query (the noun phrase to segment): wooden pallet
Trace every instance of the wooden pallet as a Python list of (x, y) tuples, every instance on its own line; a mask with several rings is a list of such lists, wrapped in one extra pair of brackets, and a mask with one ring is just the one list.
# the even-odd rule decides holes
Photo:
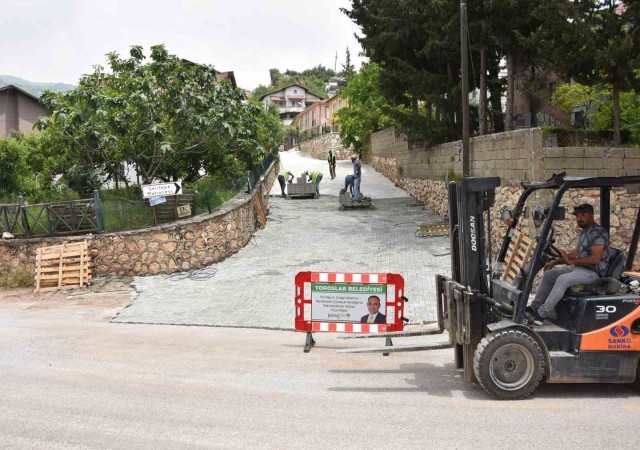
[(450, 233), (450, 225), (445, 222), (436, 223), (422, 222), (418, 222), (417, 224), (416, 237), (421, 237), (448, 236)]
[(254, 199), (255, 208), (258, 220), (263, 229), (266, 225), (267, 221), (265, 204), (266, 202), (264, 198), (262, 183), (260, 183), (260, 187), (257, 193), (255, 194)]
[(512, 238), (508, 248), (505, 260), (505, 269), (501, 279), (510, 283), (511, 283), (520, 272), (527, 265), (536, 246), (536, 242), (527, 236), (519, 232), (514, 230), (514, 235)]
[(87, 241), (82, 241), (84, 242), (39, 248), (36, 255), (36, 279), (35, 292), (42, 292), (81, 287), (85, 286), (92, 278), (92, 272), (93, 266), (89, 250)]

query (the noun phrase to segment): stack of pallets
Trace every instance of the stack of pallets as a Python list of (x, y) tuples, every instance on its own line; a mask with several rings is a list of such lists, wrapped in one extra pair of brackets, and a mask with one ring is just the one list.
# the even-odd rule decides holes
[(536, 246), (536, 242), (522, 233), (514, 230), (514, 234), (511, 239), (505, 258), (505, 268), (501, 279), (510, 283), (517, 277), (521, 270), (525, 268), (531, 258)]
[(36, 262), (36, 269), (35, 292), (41, 292), (82, 287), (86, 285), (92, 278), (92, 262), (87, 241), (82, 242), (41, 248), (37, 249)]

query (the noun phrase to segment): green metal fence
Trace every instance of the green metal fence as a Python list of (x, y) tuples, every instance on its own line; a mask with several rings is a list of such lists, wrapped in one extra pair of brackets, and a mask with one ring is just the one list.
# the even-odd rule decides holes
[(256, 187), (261, 177), (266, 174), (266, 172), (275, 160), (278, 155), (278, 149), (274, 148), (264, 157), (262, 161), (251, 170), (247, 172), (248, 183), (246, 192), (249, 193), (253, 191)]
[(46, 236), (53, 236), (68, 235), (104, 231), (103, 209), (98, 191), (94, 191), (94, 198), (60, 202), (26, 205), (23, 198), (19, 198), (18, 204), (8, 204), (0, 205), (0, 232), (8, 232), (17, 237), (27, 237), (39, 235)]

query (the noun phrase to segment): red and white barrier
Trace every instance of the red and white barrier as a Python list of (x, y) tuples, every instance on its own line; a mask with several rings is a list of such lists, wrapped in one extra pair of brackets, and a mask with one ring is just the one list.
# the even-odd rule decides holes
[[(402, 331), (404, 326), (404, 278), (398, 274), (364, 273), (306, 272), (301, 272), (296, 275), (295, 282), (295, 330), (306, 332), (367, 333), (378, 333), (394, 331)], [(366, 314), (366, 301), (362, 306), (362, 300), (373, 295), (378, 296), (385, 307), (378, 312), (386, 315), (386, 323), (361, 323), (361, 314)], [(338, 290), (342, 289), (345, 293), (342, 297), (334, 292), (335, 300), (331, 305), (327, 306), (326, 294), (321, 309), (318, 297), (323, 296), (322, 290), (331, 291), (333, 287)], [(342, 315), (350, 316), (342, 320), (328, 320), (326, 316), (332, 316), (326, 312), (341, 306), (339, 301), (344, 301), (344, 307), (353, 309), (339, 309), (347, 312)], [(377, 290), (385, 294), (376, 294)], [(314, 308), (316, 308), (316, 314), (314, 318)], [(315, 291), (316, 297), (311, 293)], [(317, 313), (321, 310), (322, 314)]]

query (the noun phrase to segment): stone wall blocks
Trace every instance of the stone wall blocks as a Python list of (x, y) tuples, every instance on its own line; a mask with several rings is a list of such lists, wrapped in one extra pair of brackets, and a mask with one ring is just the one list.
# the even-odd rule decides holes
[(548, 158), (561, 158), (564, 156), (564, 152), (563, 148), (551, 147), (544, 149), (544, 155), (545, 159)]
[(603, 158), (605, 155), (605, 148), (599, 147), (585, 147), (584, 150), (584, 154), (585, 158)]
[[(640, 170), (640, 159), (625, 159), (623, 163), (623, 169), (626, 173), (624, 174), (629, 175), (634, 175), (638, 174), (638, 170)], [(634, 172), (629, 172), (632, 171)]]
[(626, 148), (624, 151), (625, 158), (634, 159), (640, 159), (640, 148)]
[(176, 251), (178, 247), (178, 243), (174, 241), (172, 242), (166, 242), (162, 244), (162, 250), (165, 252), (171, 253)]

